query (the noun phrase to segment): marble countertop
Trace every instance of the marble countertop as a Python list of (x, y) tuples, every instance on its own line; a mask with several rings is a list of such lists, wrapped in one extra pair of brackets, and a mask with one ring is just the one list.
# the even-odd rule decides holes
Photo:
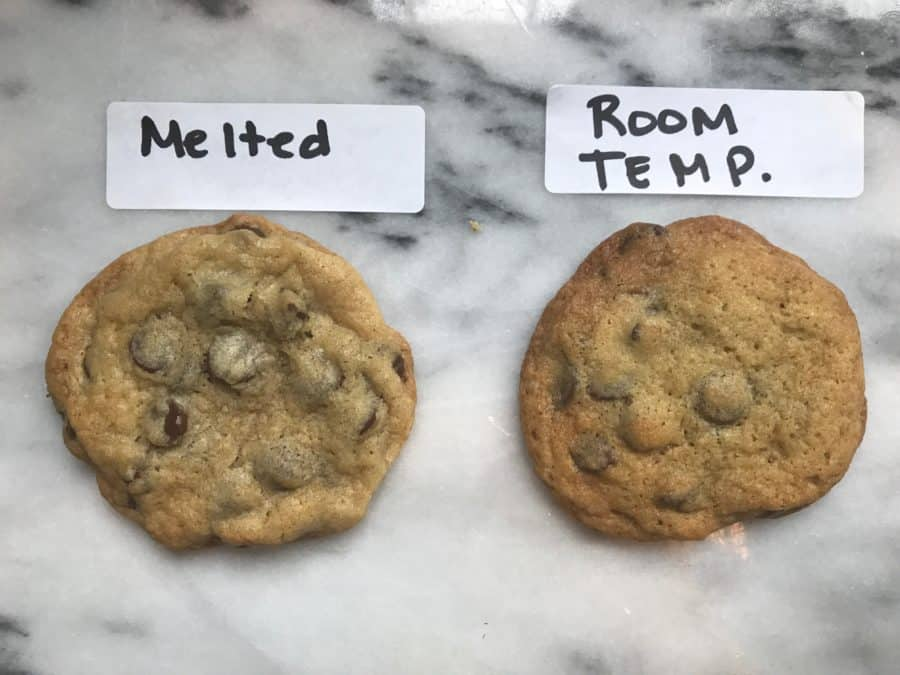
[[(0, 197), (4, 210), (0, 256), (0, 394), (5, 418), (0, 448), (0, 673), (556, 673), (626, 674), (890, 673), (900, 660), (900, 231), (897, 226), (900, 134), (900, 6), (874, 0), (836, 3), (648, 0), (595, 3), (566, 0), (154, 0), (5, 0), (0, 7)], [(269, 550), (214, 549), (179, 555), (164, 550), (100, 499), (91, 473), (62, 447), (60, 421), (45, 394), (43, 363), (56, 318), (79, 288), (115, 255), (172, 229), (218, 220), (224, 213), (112, 211), (104, 201), (105, 108), (113, 100), (278, 101), (422, 104), (428, 121), (426, 210), (417, 216), (277, 213), (272, 218), (307, 233), (346, 256), (368, 280), (390, 322), (407, 336), (415, 352), (420, 398), (414, 432), (360, 525), (344, 534)], [(532, 473), (518, 429), (516, 394), (520, 360), (541, 308), (592, 246), (632, 220), (659, 222), (717, 212), (750, 223), (777, 244), (797, 253), (844, 290), (860, 321), (866, 362), (869, 421), (866, 437), (846, 478), (819, 503), (786, 519), (731, 526), (701, 543), (630, 544), (596, 536), (565, 515)], [(866, 190), (852, 200), (550, 195), (543, 187), (544, 98), (554, 83), (582, 83), (860, 90), (866, 96)], [(484, 224), (480, 233), (469, 230), (470, 217)]]

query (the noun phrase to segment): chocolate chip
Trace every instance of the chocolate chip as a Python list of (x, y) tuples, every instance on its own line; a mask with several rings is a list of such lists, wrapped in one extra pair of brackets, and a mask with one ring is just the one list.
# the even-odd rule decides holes
[(246, 383), (256, 375), (267, 360), (267, 354), (262, 343), (243, 330), (234, 330), (215, 337), (208, 351), (208, 370), (215, 378), (233, 386)]
[(628, 398), (631, 392), (633, 382), (632, 377), (626, 374), (603, 372), (598, 372), (591, 375), (588, 385), (588, 394), (590, 398), (596, 401), (608, 401)]
[[(154, 373), (162, 369), (161, 362), (147, 358), (143, 354), (141, 344), (142, 341), (136, 333), (132, 338), (129, 344), (129, 350), (133, 360), (140, 367), (147, 372)], [(160, 363), (160, 365), (155, 364)]]
[(133, 335), (129, 343), (129, 352), (134, 362), (143, 370), (150, 373), (174, 371), (182, 356), (182, 344), (185, 333), (184, 325), (177, 319), (171, 316), (163, 317), (151, 317), (144, 321)]
[(661, 508), (676, 510), (680, 510), (687, 500), (686, 495), (673, 495), (660, 495), (654, 498), (654, 503)]
[(392, 362), (392, 367), (402, 381), (406, 381), (407, 377), (405, 360), (401, 354), (395, 356)]
[(654, 225), (653, 228), (653, 234), (656, 236), (660, 236), (664, 235), (666, 231), (664, 227), (660, 225)]
[(294, 361), (295, 376), (293, 380), (294, 388), (299, 396), (306, 404), (314, 407), (324, 404), (332, 393), (340, 388), (344, 380), (344, 375), (342, 371), (320, 347), (295, 354)]
[(683, 513), (689, 513), (697, 511), (701, 507), (698, 501), (700, 493), (698, 489), (694, 489), (686, 492), (665, 494), (656, 496), (653, 501), (656, 506), (660, 508), (677, 511)]
[(295, 489), (303, 486), (313, 481), (324, 473), (325, 465), (323, 458), (311, 448), (293, 441), (283, 440), (262, 448), (257, 452), (253, 460), (254, 472), (258, 479), (283, 489)]
[(577, 384), (577, 380), (574, 372), (569, 362), (561, 363), (553, 385), (552, 398), (554, 406), (558, 409), (566, 407), (571, 401), (574, 395)]
[(252, 232), (261, 238), (266, 238), (266, 233), (259, 228), (249, 225), (243, 224), (232, 228), (229, 232), (244, 230)]
[(373, 409), (370, 415), (359, 431), (359, 435), (362, 436), (373, 427), (376, 421), (377, 417), (377, 410)]
[(576, 466), (582, 470), (594, 473), (601, 473), (617, 463), (615, 449), (607, 439), (600, 438), (592, 434), (582, 434), (575, 442), (570, 450), (570, 454)]
[(701, 382), (698, 388), (697, 411), (708, 421), (718, 424), (734, 424), (747, 414), (752, 403), (752, 392), (749, 383), (744, 375), (738, 372), (717, 372), (706, 376)]
[(636, 342), (640, 340), (641, 329), (641, 325), (638, 321), (633, 327), (630, 333), (630, 337), (631, 341)]
[(188, 425), (188, 415), (183, 407), (173, 400), (168, 400), (168, 411), (165, 418), (164, 425), (164, 430), (166, 434), (173, 443), (186, 433)]
[(151, 445), (162, 448), (170, 447), (179, 443), (184, 436), (188, 428), (188, 414), (184, 402), (172, 398), (163, 398), (157, 400), (147, 411), (142, 420), (141, 426), (143, 435)]

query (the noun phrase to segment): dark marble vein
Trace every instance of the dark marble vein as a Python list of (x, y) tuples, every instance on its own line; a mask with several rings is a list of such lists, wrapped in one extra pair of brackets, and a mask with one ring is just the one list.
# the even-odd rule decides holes
[[(406, 44), (421, 50), (420, 54), (437, 56), (447, 63), (458, 67), (462, 70), (463, 80), (470, 83), (469, 91), (477, 91), (476, 87), (485, 89), (490, 93), (485, 98), (489, 100), (491, 93), (501, 93), (524, 103), (543, 106), (545, 102), (545, 92), (505, 80), (498, 79), (489, 73), (484, 66), (469, 55), (446, 48), (436, 44), (421, 35), (404, 35), (403, 39)], [(478, 91), (479, 96), (483, 95)]]
[(497, 137), (508, 143), (517, 150), (526, 150), (532, 152), (538, 152), (543, 148), (539, 138), (536, 138), (533, 130), (521, 125), (507, 124), (499, 124), (486, 127), (483, 130), (486, 134)]
[(608, 54), (605, 48), (617, 47), (622, 44), (622, 39), (608, 32), (601, 27), (588, 21), (578, 10), (573, 10), (554, 24), (555, 29), (564, 35), (575, 40), (589, 44), (593, 53), (602, 56)]
[(411, 62), (394, 58), (390, 58), (383, 63), (373, 76), (375, 82), (387, 85), (390, 93), (396, 96), (413, 99), (423, 102), (430, 102), (432, 98), (430, 93), (434, 83), (418, 75), (415, 71), (415, 67)]
[(0, 614), (0, 675), (34, 675), (22, 667), (20, 650), (18, 646), (24, 639), (29, 638), (30, 634), (21, 621), (13, 617)]
[(719, 68), (730, 77), (749, 79), (752, 83), (761, 79), (806, 89), (815, 87), (854, 88), (867, 74), (870, 78), (887, 80), (896, 78), (900, 67), (900, 58), (885, 58), (896, 55), (898, 47), (898, 32), (881, 22), (872, 19), (848, 16), (843, 9), (837, 8), (817, 13), (789, 8), (774, 16), (746, 18), (739, 22), (716, 20), (709, 21), (707, 30), (711, 36), (706, 44), (709, 49), (726, 57), (719, 62)]
[(622, 62), (619, 66), (623, 76), (625, 85), (636, 86), (654, 86), (656, 80), (649, 71), (642, 69), (630, 62)]
[(900, 56), (885, 62), (870, 66), (867, 66), (866, 71), (870, 76), (879, 80), (892, 80), (900, 78)]
[(0, 82), (0, 98), (9, 99), (16, 99), (22, 96), (28, 89), (28, 84), (23, 78), (13, 78), (11, 79)]
[(437, 190), (449, 203), (449, 208), (458, 207), (463, 213), (459, 215), (462, 220), (469, 218), (491, 218), (505, 223), (512, 222), (523, 224), (533, 224), (535, 219), (521, 211), (505, 204), (501, 198), (493, 198), (476, 190), (464, 187), (452, 181), (442, 177), (434, 177), (431, 182)]
[(214, 19), (233, 19), (242, 17), (248, 14), (250, 10), (250, 5), (246, 2), (239, 0), (178, 0), (180, 4), (189, 6), (200, 12), (204, 16)]
[(381, 238), (393, 247), (403, 250), (408, 250), (418, 243), (418, 237), (408, 234), (385, 233), (381, 234)]
[(0, 635), (7, 634), (17, 635), (21, 637), (28, 637), (29, 634), (19, 621), (11, 617), (3, 615), (0, 615)]

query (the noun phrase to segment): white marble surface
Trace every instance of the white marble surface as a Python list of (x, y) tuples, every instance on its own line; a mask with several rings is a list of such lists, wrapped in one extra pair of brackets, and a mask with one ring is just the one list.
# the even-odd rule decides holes
[[(900, 661), (900, 270), (897, 185), (900, 180), (900, 16), (894, 2), (797, 3), (529, 0), (382, 0), (337, 2), (238, 0), (75, 1), (5, 0), (0, 5), (0, 228), (0, 397), (5, 415), (0, 450), (0, 673), (685, 673), (893, 673)], [(389, 321), (407, 335), (415, 352), (420, 395), (416, 428), (361, 525), (343, 535), (271, 550), (210, 550), (180, 556), (164, 550), (100, 499), (91, 472), (63, 449), (60, 421), (45, 396), (42, 363), (56, 318), (81, 285), (116, 254), (172, 229), (220, 219), (223, 213), (111, 211), (104, 203), (104, 113), (108, 101), (126, 99), (422, 103), (428, 114), (427, 209), (421, 216), (273, 215), (347, 256), (371, 283)], [(730, 528), (701, 543), (630, 545), (593, 535), (563, 513), (532, 473), (519, 435), (515, 399), (519, 363), (540, 309), (592, 245), (632, 220), (663, 222), (711, 211), (739, 218), (805, 259), (844, 289), (860, 320), (866, 361), (870, 425), (850, 473), (824, 500), (791, 517)], [(866, 192), (856, 200), (550, 196), (542, 181), (543, 99), (549, 85), (564, 82), (744, 87), (858, 89), (866, 94)], [(481, 234), (469, 231), (468, 217), (484, 223)]]

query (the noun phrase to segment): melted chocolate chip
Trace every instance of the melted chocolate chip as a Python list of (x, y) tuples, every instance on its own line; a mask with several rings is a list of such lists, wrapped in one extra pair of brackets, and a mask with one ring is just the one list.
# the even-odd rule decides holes
[(636, 323), (632, 329), (630, 333), (630, 337), (631, 341), (636, 342), (640, 341), (641, 329), (641, 323)]
[(399, 354), (392, 360), (392, 367), (402, 381), (406, 381), (407, 377), (405, 360), (401, 354)]
[(155, 365), (153, 361), (146, 359), (143, 355), (141, 347), (141, 339), (138, 334), (135, 334), (129, 342), (129, 350), (133, 360), (138, 366), (147, 372), (154, 373), (162, 369), (162, 365)]
[(377, 417), (377, 411), (373, 409), (370, 415), (360, 430), (359, 435), (362, 436), (373, 427), (376, 421)]
[(672, 510), (683, 511), (690, 495), (684, 494), (679, 495), (671, 494), (666, 494), (664, 495), (660, 495), (654, 498), (654, 503), (659, 507)]
[(168, 400), (168, 411), (165, 418), (164, 425), (164, 430), (167, 436), (174, 442), (186, 433), (188, 425), (188, 416), (183, 407), (173, 400)]
[(601, 473), (617, 463), (615, 449), (607, 440), (587, 434), (577, 439), (570, 450), (570, 455), (574, 463), (579, 469), (593, 473)]
[(556, 377), (552, 394), (553, 404), (557, 409), (561, 409), (568, 405), (574, 396), (577, 382), (574, 372), (570, 364), (565, 363), (561, 365)]
[(326, 460), (310, 447), (290, 441), (280, 441), (270, 446), (266, 447), (257, 453), (253, 461), (254, 473), (258, 479), (273, 487), (290, 490), (302, 487), (322, 477), (326, 470)]

